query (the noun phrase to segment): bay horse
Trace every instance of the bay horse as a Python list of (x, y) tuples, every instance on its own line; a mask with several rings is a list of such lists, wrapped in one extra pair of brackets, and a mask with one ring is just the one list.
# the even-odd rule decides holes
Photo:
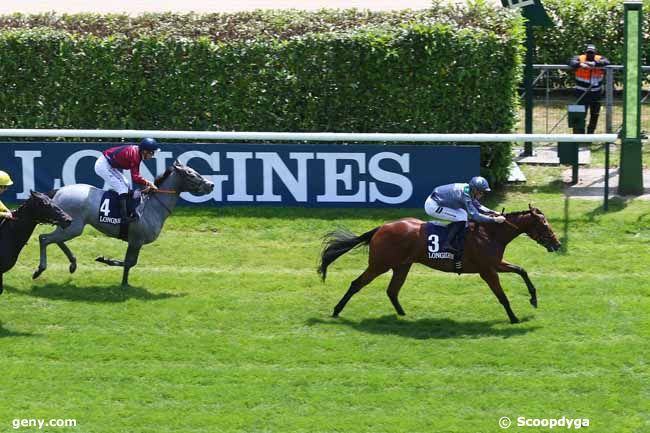
[(13, 212), (14, 219), (5, 219), (0, 225), (0, 295), (3, 291), (3, 274), (10, 270), (15, 264), (21, 251), (32, 234), (37, 224), (44, 223), (57, 225), (64, 228), (71, 224), (72, 218), (53, 202), (47, 195), (32, 191), (29, 198)]
[[(199, 174), (195, 170), (176, 162), (154, 181), (160, 191), (147, 194), (139, 219), (129, 224), (128, 231), (128, 245), (124, 262), (99, 256), (96, 260), (107, 265), (123, 267), (122, 286), (128, 286), (129, 269), (136, 265), (141, 247), (156, 240), (162, 229), (165, 221), (171, 214), (181, 193), (208, 194), (214, 189), (214, 183)], [(85, 184), (76, 184), (62, 187), (54, 192), (53, 201), (72, 216), (72, 224), (66, 228), (57, 228), (53, 233), (40, 235), (40, 261), (38, 269), (32, 274), (35, 280), (47, 267), (46, 247), (54, 242), (64, 253), (70, 262), (69, 272), (74, 273), (77, 267), (76, 258), (64, 242), (80, 235), (87, 223), (109, 237), (120, 238), (120, 225), (101, 223), (98, 218), (104, 190)]]
[[(328, 266), (339, 257), (354, 248), (363, 245), (369, 245), (369, 257), (367, 269), (349, 285), (350, 287), (334, 309), (333, 318), (338, 316), (352, 296), (378, 276), (392, 269), (393, 274), (387, 289), (387, 295), (399, 315), (405, 315), (404, 311), (398, 300), (398, 294), (405, 281), (412, 264), (419, 263), (444, 272), (457, 272), (452, 260), (432, 260), (428, 258), (425, 222), (414, 218), (406, 218), (379, 226), (359, 236), (353, 234), (345, 230), (338, 230), (328, 233), (324, 239), (324, 246), (318, 271), (324, 282)], [(536, 309), (537, 305), (536, 290), (527, 273), (522, 267), (502, 261), (506, 246), (519, 235), (524, 233), (551, 252), (559, 250), (561, 245), (542, 212), (529, 204), (529, 210), (505, 214), (506, 221), (502, 223), (482, 224), (471, 223), (464, 240), (464, 254), (462, 260), (462, 273), (478, 273), (489, 286), (506, 311), (511, 323), (519, 322), (500, 283), (498, 273), (516, 273), (522, 277), (530, 294), (530, 302)]]

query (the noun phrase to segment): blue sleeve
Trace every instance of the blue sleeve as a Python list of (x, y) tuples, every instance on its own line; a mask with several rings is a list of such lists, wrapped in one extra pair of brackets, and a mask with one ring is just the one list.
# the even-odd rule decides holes
[(470, 219), (480, 223), (490, 223), (494, 222), (492, 218), (484, 215), (478, 210), (474, 204), (474, 200), (468, 198), (465, 202), (465, 206), (468, 213), (470, 217)]
[(571, 58), (568, 64), (570, 67), (575, 68), (579, 67), (580, 63), (579, 56), (573, 56), (575, 57)]
[(479, 202), (477, 200), (473, 200), (474, 207), (475, 206), (478, 210), (479, 212), (483, 214), (488, 213), (498, 213), (491, 209), (484, 206)]

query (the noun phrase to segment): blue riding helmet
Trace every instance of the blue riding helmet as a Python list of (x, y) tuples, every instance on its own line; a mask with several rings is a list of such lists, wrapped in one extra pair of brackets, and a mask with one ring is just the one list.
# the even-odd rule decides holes
[(153, 138), (145, 138), (140, 142), (139, 147), (139, 149), (142, 150), (156, 151), (159, 150), (159, 147), (156, 140)]
[(491, 190), (488, 182), (485, 178), (480, 176), (475, 176), (477, 177), (473, 177), (469, 182), (469, 185), (472, 190), (482, 192), (490, 192)]

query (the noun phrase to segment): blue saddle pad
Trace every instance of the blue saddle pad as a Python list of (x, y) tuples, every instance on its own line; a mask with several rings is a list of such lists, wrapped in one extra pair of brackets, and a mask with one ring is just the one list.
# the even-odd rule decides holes
[[(103, 193), (101, 200), (98, 215), (98, 220), (100, 223), (117, 225), (121, 224), (121, 216), (119, 200), (119, 196), (116, 191), (110, 190)], [(127, 209), (130, 214), (132, 214), (138, 202), (130, 196), (127, 202)]]
[[(427, 238), (427, 252), (428, 258), (434, 260), (445, 259), (454, 260), (454, 254), (446, 249), (441, 248), (446, 244), (448, 231), (447, 227), (448, 226), (433, 222), (426, 222), (425, 227)], [(465, 228), (463, 228), (452, 243), (452, 246), (458, 250), (457, 257), (462, 257), (464, 244)], [(465, 224), (460, 222), (459, 222), (451, 224)]]

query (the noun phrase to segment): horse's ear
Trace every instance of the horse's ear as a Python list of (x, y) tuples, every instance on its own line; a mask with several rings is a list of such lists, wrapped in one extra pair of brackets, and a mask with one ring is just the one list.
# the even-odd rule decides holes
[(535, 207), (533, 207), (529, 202), (529, 208), (532, 213), (537, 215), (541, 214), (541, 211)]
[(178, 168), (182, 167), (182, 164), (177, 160), (176, 160), (173, 162), (173, 166), (176, 168)]

